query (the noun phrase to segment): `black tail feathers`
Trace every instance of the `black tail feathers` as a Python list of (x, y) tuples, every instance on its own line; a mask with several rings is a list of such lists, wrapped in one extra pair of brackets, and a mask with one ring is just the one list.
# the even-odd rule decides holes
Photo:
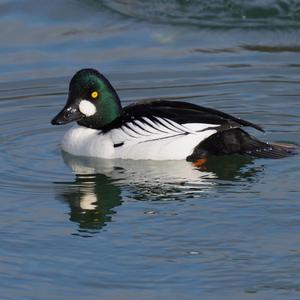
[(256, 142), (259, 142), (255, 148), (250, 147), (252, 148), (249, 150), (245, 150), (244, 153), (255, 157), (262, 158), (267, 158), (278, 159), (286, 157), (297, 154), (299, 148), (296, 145), (279, 143), (267, 143), (261, 142), (256, 140)]
[(241, 129), (237, 128), (238, 129), (231, 129), (226, 131), (218, 132), (205, 140), (195, 147), (194, 152), (186, 159), (189, 161), (193, 161), (197, 159), (205, 157), (209, 155), (217, 155), (238, 154), (247, 155), (260, 158), (270, 158), (277, 159), (287, 157), (298, 153), (299, 148), (295, 145), (290, 144), (272, 143), (268, 143), (260, 141), (254, 137), (250, 136), (248, 133)]

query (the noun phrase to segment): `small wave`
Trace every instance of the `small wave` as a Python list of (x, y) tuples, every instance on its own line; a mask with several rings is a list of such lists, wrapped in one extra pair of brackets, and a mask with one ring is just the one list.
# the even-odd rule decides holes
[(179, 25), (189, 25), (211, 27), (253, 27), (278, 26), (282, 27), (291, 26), (296, 26), (300, 24), (300, 2), (291, 0), (257, 0), (253, 1), (233, 0), (214, 0), (210, 1), (190, 0), (155, 0), (151, 1), (135, 0), (102, 0), (103, 5), (114, 11), (126, 16), (142, 20)]

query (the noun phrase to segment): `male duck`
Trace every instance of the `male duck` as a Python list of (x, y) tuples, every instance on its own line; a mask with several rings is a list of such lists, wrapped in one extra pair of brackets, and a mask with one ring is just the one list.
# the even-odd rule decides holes
[(252, 127), (263, 132), (262, 127), (217, 110), (183, 102), (158, 100), (142, 102), (130, 105), (122, 109), (120, 100), (115, 90), (107, 79), (95, 69), (82, 69), (75, 74), (70, 83), (68, 99), (64, 109), (50, 122), (54, 125), (66, 124), (72, 121), (77, 121), (77, 125), (67, 131), (62, 142), (63, 150), (74, 155), (107, 158), (170, 160), (179, 160), (184, 159), (195, 162), (204, 158), (209, 155), (242, 154), (265, 158), (280, 158), (288, 156), (294, 152), (293, 146), (266, 143), (258, 140), (244, 131), (242, 127)]

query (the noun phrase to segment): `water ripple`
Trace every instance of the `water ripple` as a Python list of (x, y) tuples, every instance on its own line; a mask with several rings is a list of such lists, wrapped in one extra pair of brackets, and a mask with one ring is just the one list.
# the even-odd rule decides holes
[(112, 10), (121, 14), (127, 16), (141, 20), (147, 20), (151, 22), (159, 22), (178, 25), (187, 25), (226, 28), (242, 27), (251, 28), (256, 28), (268, 26), (273, 27), (288, 27), (299, 26), (300, 16), (300, 4), (296, 1), (289, 0), (281, 1), (277, 0), (259, 1), (249, 1), (235, 0), (225, 1), (221, 0), (207, 1), (194, 0), (190, 1), (180, 1), (174, 0), (170, 1), (158, 0), (153, 1), (129, 0), (121, 0), (109, 1), (103, 0), (104, 5)]

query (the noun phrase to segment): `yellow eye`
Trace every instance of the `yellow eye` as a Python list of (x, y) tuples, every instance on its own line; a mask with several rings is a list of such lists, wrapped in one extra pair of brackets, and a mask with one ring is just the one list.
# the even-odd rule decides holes
[(93, 91), (91, 94), (91, 98), (96, 99), (99, 95), (98, 91)]

